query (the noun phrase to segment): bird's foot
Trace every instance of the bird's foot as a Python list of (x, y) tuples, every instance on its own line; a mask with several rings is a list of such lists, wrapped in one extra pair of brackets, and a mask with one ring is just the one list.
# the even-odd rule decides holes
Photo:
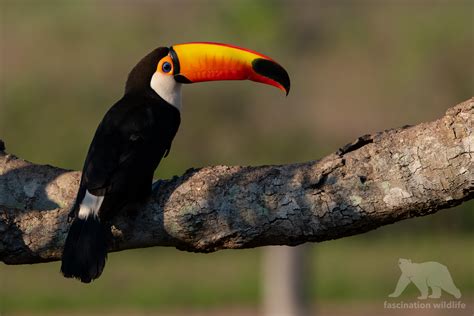
[(157, 180), (153, 183), (152, 184), (152, 192), (154, 192), (160, 188), (165, 182), (164, 180)]
[(72, 210), (68, 213), (67, 222), (67, 223), (71, 223), (74, 219), (76, 217), (76, 213), (74, 209)]

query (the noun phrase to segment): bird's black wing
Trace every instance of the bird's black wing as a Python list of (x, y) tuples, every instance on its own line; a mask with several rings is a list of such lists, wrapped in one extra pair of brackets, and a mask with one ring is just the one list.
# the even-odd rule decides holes
[(162, 158), (169, 149), (180, 123), (180, 116), (178, 110), (160, 99), (153, 99), (141, 97), (126, 96), (114, 105), (105, 115), (96, 132), (90, 147), (84, 166), (80, 189), (76, 203), (78, 205), (84, 196), (86, 190), (95, 195), (106, 196), (113, 196), (117, 199), (128, 200), (136, 198), (142, 198), (150, 192), (153, 173)]

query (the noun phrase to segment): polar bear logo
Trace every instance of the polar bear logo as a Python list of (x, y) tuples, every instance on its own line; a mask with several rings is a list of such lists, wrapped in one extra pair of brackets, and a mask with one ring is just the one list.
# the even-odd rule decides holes
[[(412, 263), (410, 259), (399, 258), (399, 266), (402, 273), (399, 279), (395, 291), (388, 297), (398, 297), (403, 292), (410, 282), (414, 283), (421, 293), (418, 299), (435, 298), (440, 298), (442, 289), (452, 295), (458, 300), (461, 296), (461, 292), (455, 285), (449, 272), (447, 267), (437, 262)], [(432, 294), (428, 296), (428, 287), (432, 288)]]

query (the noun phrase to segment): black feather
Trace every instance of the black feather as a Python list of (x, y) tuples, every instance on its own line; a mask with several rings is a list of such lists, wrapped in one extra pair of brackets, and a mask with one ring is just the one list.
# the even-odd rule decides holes
[[(76, 200), (69, 216), (74, 219), (68, 235), (63, 253), (61, 270), (65, 277), (76, 278), (87, 283), (99, 277), (103, 271), (107, 255), (107, 241), (110, 234), (110, 227), (106, 225), (113, 216), (123, 210), (132, 211), (149, 198), (154, 171), (163, 157), (169, 152), (172, 141), (180, 124), (180, 111), (160, 97), (150, 86), (150, 81), (160, 59), (168, 54), (169, 48), (158, 48), (141, 60), (130, 73), (127, 81), (125, 95), (107, 112), (96, 131), (85, 161), (80, 186)], [(86, 194), (104, 197), (96, 216), (89, 216), (86, 220), (77, 217)]]
[(68, 234), (63, 252), (62, 259), (61, 271), (65, 277), (80, 279), (81, 282), (88, 283), (100, 276), (104, 268), (107, 255), (107, 243), (105, 229), (97, 217), (90, 216), (85, 219), (75, 218), (71, 226)]

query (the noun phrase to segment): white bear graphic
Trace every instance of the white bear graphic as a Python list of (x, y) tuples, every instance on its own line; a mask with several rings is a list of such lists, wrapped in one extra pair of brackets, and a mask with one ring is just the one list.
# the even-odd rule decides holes
[[(402, 273), (400, 277), (395, 290), (389, 297), (398, 297), (404, 290), (409, 283), (413, 282), (421, 292), (421, 295), (417, 299), (436, 298), (440, 298), (441, 294), (441, 289), (449, 293), (459, 300), (461, 296), (460, 290), (456, 287), (448, 270), (447, 267), (437, 262), (412, 263), (411, 259), (405, 259), (399, 258), (399, 265)], [(428, 296), (428, 287), (432, 288), (432, 294)]]

